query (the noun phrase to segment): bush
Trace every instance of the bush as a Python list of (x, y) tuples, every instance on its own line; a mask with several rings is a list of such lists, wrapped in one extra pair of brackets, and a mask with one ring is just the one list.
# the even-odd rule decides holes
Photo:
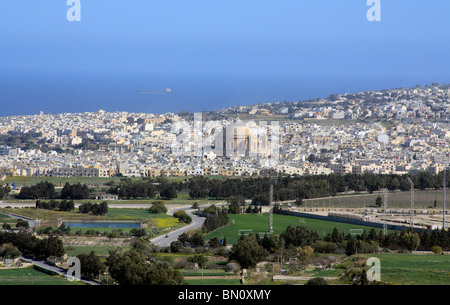
[(435, 254), (442, 254), (443, 252), (443, 251), (442, 247), (438, 246), (433, 246), (431, 249), (431, 251)]
[(160, 214), (166, 214), (168, 210), (167, 209), (163, 201), (156, 201), (152, 203), (152, 207), (149, 208), (149, 210), (151, 213)]
[(188, 262), (195, 263), (196, 265), (197, 263), (200, 268), (205, 267), (205, 266), (208, 261), (207, 257), (201, 254), (196, 254), (198, 255), (195, 255), (188, 257)]
[(336, 244), (337, 243), (322, 241), (323, 240), (319, 240), (311, 246), (317, 251), (315, 252), (322, 253), (334, 253), (338, 248)]
[(0, 257), (1, 257), (5, 259), (13, 259), (18, 257), (22, 255), (22, 253), (18, 250), (19, 249), (12, 244), (13, 243), (6, 243), (0, 246)]
[(309, 246), (304, 246), (306, 247), (299, 247), (297, 250), (297, 257), (299, 260), (300, 261), (304, 261), (311, 257), (313, 255), (314, 251), (314, 249)]
[(317, 277), (317, 278), (310, 279), (305, 285), (328, 285), (328, 283), (325, 279), (321, 277)]
[(239, 269), (239, 265), (233, 262), (231, 262), (227, 264), (224, 267), (224, 271), (227, 272), (233, 273), (237, 273), (237, 272)]
[(187, 214), (186, 213), (184, 210), (181, 210), (176, 212), (172, 215), (177, 218), (178, 218), (180, 222), (190, 224), (192, 222), (192, 218)]
[(171, 253), (177, 253), (181, 252), (183, 248), (183, 244), (180, 241), (176, 240), (177, 241), (173, 241), (170, 245), (170, 249)]

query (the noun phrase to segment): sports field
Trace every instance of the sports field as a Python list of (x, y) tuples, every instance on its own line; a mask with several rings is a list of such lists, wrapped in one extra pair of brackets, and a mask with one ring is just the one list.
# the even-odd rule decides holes
[[(214, 237), (221, 239), (223, 235), (227, 239), (227, 243), (232, 244), (237, 242), (240, 236), (239, 234), (239, 230), (252, 230), (253, 233), (267, 232), (269, 225), (269, 213), (263, 213), (262, 215), (254, 214), (242, 214), (236, 215), (232, 214), (228, 215), (230, 220), (228, 225), (222, 228), (216, 230), (205, 235), (205, 240), (208, 240)], [(332, 230), (336, 227), (342, 232), (348, 234), (350, 229), (366, 229), (366, 231), (370, 231), (372, 227), (357, 226), (350, 224), (327, 221), (311, 219), (293, 216), (274, 214), (273, 217), (273, 228), (275, 234), (281, 234), (289, 225), (294, 227), (299, 226), (303, 226), (318, 232), (319, 236), (322, 237), (328, 233), (332, 233)]]
[(32, 267), (26, 267), (28, 268), (8, 269), (0, 269), (0, 285), (84, 285), (84, 282), (72, 281), (72, 282), (67, 280), (63, 277), (58, 275), (50, 275), (36, 270)]

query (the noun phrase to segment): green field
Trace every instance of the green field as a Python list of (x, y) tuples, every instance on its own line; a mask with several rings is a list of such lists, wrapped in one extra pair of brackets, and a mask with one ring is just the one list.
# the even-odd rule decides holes
[(0, 228), (4, 223), (8, 224), (12, 227), (15, 227), (17, 222), (17, 219), (10, 217), (6, 215), (0, 214)]
[[(236, 215), (232, 214), (228, 215), (230, 220), (227, 226), (218, 229), (205, 235), (205, 240), (208, 240), (214, 237), (220, 238), (224, 235), (227, 239), (227, 243), (232, 244), (237, 242), (239, 238), (239, 230), (251, 229), (253, 233), (266, 232), (268, 231), (269, 221), (269, 213), (263, 213), (262, 215), (254, 214), (242, 214)], [(311, 219), (293, 216), (274, 214), (273, 217), (273, 228), (275, 234), (280, 234), (290, 225), (294, 227), (299, 226), (303, 226), (318, 232), (319, 236), (322, 237), (328, 233), (332, 233), (332, 230), (336, 227), (342, 232), (348, 234), (350, 229), (365, 229), (369, 232), (373, 227), (366, 227), (343, 223)]]
[(74, 281), (72, 282), (67, 280), (63, 277), (58, 275), (50, 275), (36, 270), (32, 267), (28, 267), (26, 268), (8, 269), (4, 269), (0, 270), (0, 285), (79, 285), (85, 283)]
[[(66, 252), (68, 256), (76, 256), (80, 254), (89, 254), (92, 250), (96, 255), (103, 256), (107, 256), (109, 255), (109, 251), (118, 248), (114, 246), (67, 246), (69, 247), (65, 247)], [(130, 248), (128, 247), (120, 247), (123, 249), (127, 250)]]
[(375, 255), (371, 255), (379, 258), (381, 263), (381, 281), (391, 283), (405, 285), (450, 285), (450, 255), (437, 255), (433, 254), (427, 255), (403, 254), (377, 254)]

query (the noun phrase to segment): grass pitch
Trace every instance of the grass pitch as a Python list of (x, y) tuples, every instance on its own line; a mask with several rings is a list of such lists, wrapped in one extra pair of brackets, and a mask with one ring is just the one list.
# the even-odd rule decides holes
[[(219, 238), (226, 237), (227, 243), (232, 244), (236, 243), (240, 237), (239, 230), (252, 230), (253, 233), (268, 232), (269, 222), (269, 213), (263, 213), (262, 215), (254, 214), (242, 214), (236, 215), (230, 214), (229, 217), (230, 220), (228, 225), (218, 229), (205, 235), (205, 241), (215, 237)], [(335, 227), (345, 234), (349, 234), (349, 229), (364, 229), (368, 232), (373, 228), (371, 227), (358, 226), (350, 224), (335, 222), (311, 219), (293, 216), (274, 214), (273, 217), (273, 227), (275, 235), (283, 232), (289, 225), (294, 227), (303, 226), (311, 230), (317, 231), (320, 237), (332, 232)], [(377, 233), (381, 229), (376, 229)]]

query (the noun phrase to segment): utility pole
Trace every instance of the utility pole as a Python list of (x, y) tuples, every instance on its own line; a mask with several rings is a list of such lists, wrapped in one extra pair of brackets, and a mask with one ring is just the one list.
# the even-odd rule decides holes
[(414, 224), (414, 184), (411, 178), (409, 177), (407, 177), (407, 179), (410, 185), (410, 226), (411, 230)]
[(387, 189), (385, 188), (382, 189), (383, 199), (383, 219), (383, 226), (384, 236), (388, 235), (387, 234), (387, 227), (386, 218), (387, 200)]
[(443, 228), (445, 231), (446, 225), (446, 191), (446, 168), (444, 168), (443, 192)]
[(273, 197), (273, 183), (271, 180), (269, 199), (270, 210), (269, 215), (269, 226), (268, 230), (269, 232), (273, 232)]

